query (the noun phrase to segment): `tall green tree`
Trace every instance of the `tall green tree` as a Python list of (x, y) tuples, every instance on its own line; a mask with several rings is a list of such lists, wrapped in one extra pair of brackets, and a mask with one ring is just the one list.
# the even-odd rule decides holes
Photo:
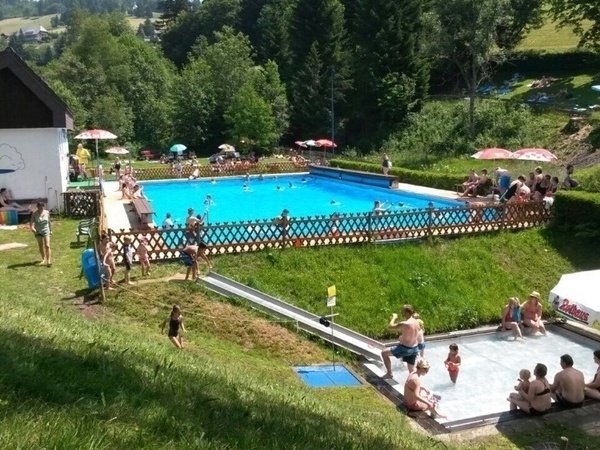
[(258, 40), (256, 46), (259, 62), (265, 62), (270, 59), (276, 62), (284, 80), (291, 80), (291, 68), (290, 27), (291, 17), (297, 0), (270, 0), (261, 10), (257, 23), (258, 33)]
[(531, 30), (541, 27), (543, 25), (545, 16), (543, 8), (546, 3), (544, 0), (509, 0), (508, 6), (506, 13), (497, 27), (497, 45), (503, 49), (514, 49), (524, 38)]
[(264, 66), (255, 66), (250, 71), (251, 80), (256, 91), (265, 102), (270, 106), (275, 125), (276, 141), (289, 129), (289, 104), (287, 98), (285, 86), (281, 80), (276, 62), (268, 61)]
[(268, 149), (272, 146), (277, 143), (278, 138), (276, 127), (275, 119), (272, 113), (271, 105), (260, 96), (251, 82), (248, 82), (243, 85), (233, 97), (224, 114), (225, 121), (228, 126), (228, 131), (230, 136), (236, 143), (247, 140), (260, 149)]
[(333, 96), (337, 110), (338, 123), (345, 106), (346, 96), (350, 88), (350, 64), (343, 5), (337, 0), (299, 0), (292, 14), (290, 30), (291, 34), (291, 77), (292, 129), (297, 135), (306, 136), (328, 135), (332, 133), (331, 124), (331, 108), (330, 89), (333, 84)]
[(596, 49), (600, 47), (600, 6), (597, 0), (549, 0), (550, 10), (552, 17), (562, 26), (568, 26), (573, 27), (574, 31), (580, 38), (579, 45), (591, 47)]
[(355, 86), (353, 108), (354, 113), (353, 128), (356, 137), (370, 139), (376, 136), (382, 137), (399, 128), (408, 113), (418, 109), (428, 90), (430, 64), (429, 57), (422, 43), (426, 37), (424, 32), (422, 0), (404, 0), (400, 2), (392, 2), (385, 0), (356, 0), (354, 7), (353, 30), (352, 39), (354, 54), (354, 74)]
[(205, 142), (212, 137), (210, 127), (217, 104), (217, 100), (210, 66), (204, 59), (194, 58), (183, 69), (180, 77), (176, 80), (174, 90), (174, 113), (173, 120), (176, 138), (186, 143), (190, 146), (198, 145)]
[(502, 59), (502, 53), (498, 51), (496, 44), (498, 36), (498, 27), (503, 21), (509, 9), (509, 0), (435, 0), (435, 9), (438, 23), (436, 28), (438, 31), (436, 45), (438, 52), (438, 58), (445, 60), (456, 67), (466, 88), (469, 99), (469, 133), (471, 138), (475, 138), (475, 101), (477, 94), (477, 90), (481, 83), (490, 78), (493, 64)]

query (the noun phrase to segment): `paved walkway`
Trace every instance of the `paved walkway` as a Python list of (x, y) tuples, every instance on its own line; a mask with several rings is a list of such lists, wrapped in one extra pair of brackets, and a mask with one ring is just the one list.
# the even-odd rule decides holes
[(103, 200), (106, 219), (107, 227), (115, 231), (128, 230), (134, 227), (139, 229), (139, 221), (129, 204), (131, 200), (121, 200), (122, 193), (118, 189), (118, 183), (114, 181), (112, 182), (103, 182), (105, 196)]

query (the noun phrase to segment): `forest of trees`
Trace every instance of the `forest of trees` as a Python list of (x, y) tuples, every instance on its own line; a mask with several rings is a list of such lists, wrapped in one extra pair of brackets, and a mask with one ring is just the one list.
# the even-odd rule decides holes
[[(272, 148), (283, 142), (331, 136), (333, 125), (337, 142), (370, 148), (406, 125), (408, 116), (421, 108), (432, 86), (457, 86), (474, 100), (476, 89), (493, 67), (524, 38), (528, 31), (542, 24), (546, 13), (571, 25), (594, 14), (581, 6), (594, 3), (588, 0), (551, 0), (551, 11), (544, 0), (317, 0), (207, 0), (196, 2), (179, 0), (71, 0), (30, 2), (0, 0), (0, 10), (19, 4), (48, 10), (62, 4), (67, 30), (38, 56), (36, 69), (72, 108), (78, 128), (92, 126), (111, 129), (129, 144), (162, 148), (177, 140), (195, 149), (227, 139), (242, 141), (258, 150)], [(144, 17), (156, 7), (162, 15), (156, 26), (162, 31), (158, 42), (140, 39), (124, 17), (126, 13)], [(599, 41), (595, 26), (579, 30), (583, 44), (596, 45)]]

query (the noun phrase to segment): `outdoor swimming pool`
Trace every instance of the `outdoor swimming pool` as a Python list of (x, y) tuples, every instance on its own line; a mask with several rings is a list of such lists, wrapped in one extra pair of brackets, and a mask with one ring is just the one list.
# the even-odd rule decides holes
[[(597, 367), (593, 360), (593, 351), (600, 348), (600, 343), (555, 326), (549, 326), (547, 336), (538, 335), (528, 338), (524, 341), (513, 341), (509, 333), (489, 333), (427, 342), (425, 358), (431, 365), (430, 371), (423, 379), (423, 384), (429, 389), (441, 394), (442, 398), (438, 410), (448, 418), (437, 421), (444, 424), (490, 414), (495, 414), (508, 411), (510, 406), (506, 399), (516, 383), (519, 370), (525, 368), (532, 372), (536, 363), (540, 362), (548, 367), (548, 379), (551, 383), (555, 374), (560, 371), (559, 358), (562, 354), (569, 353), (573, 358), (575, 363), (574, 367), (582, 371), (586, 378), (586, 382), (593, 377)], [(451, 382), (444, 364), (450, 343), (457, 343), (462, 359), (461, 367), (456, 386)], [(393, 388), (402, 394), (407, 374), (406, 364), (399, 364), (398, 360), (393, 360), (394, 380), (399, 383)], [(378, 375), (383, 375), (384, 371), (374, 363), (366, 366)]]
[[(385, 201), (390, 212), (427, 208), (431, 201), (436, 208), (455, 208), (464, 204), (456, 201), (405, 192), (305, 174), (303, 175), (267, 176), (261, 182), (256, 175), (250, 178), (245, 191), (243, 177), (219, 178), (212, 182), (206, 179), (198, 180), (156, 181), (142, 182), (144, 195), (150, 200), (156, 213), (155, 221), (159, 226), (168, 211), (178, 225), (185, 221), (187, 209), (191, 206), (198, 215), (208, 211), (208, 223), (217, 223), (263, 219), (267, 221), (278, 216), (283, 209), (289, 209), (290, 217), (329, 216), (334, 213), (366, 213), (371, 211), (375, 200)], [(212, 198), (212, 204), (205, 204), (205, 199), (209, 194)]]

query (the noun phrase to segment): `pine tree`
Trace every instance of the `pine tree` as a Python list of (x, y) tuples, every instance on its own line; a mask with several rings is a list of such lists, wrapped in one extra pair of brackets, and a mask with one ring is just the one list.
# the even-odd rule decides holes
[(429, 65), (426, 53), (422, 46), (424, 36), (422, 0), (391, 1), (387, 0), (356, 0), (352, 39), (354, 51), (354, 77), (356, 89), (353, 98), (353, 110), (355, 114), (353, 118), (355, 137), (371, 139), (376, 136), (381, 138), (398, 128), (408, 113), (418, 108), (428, 89), (429, 73)]

